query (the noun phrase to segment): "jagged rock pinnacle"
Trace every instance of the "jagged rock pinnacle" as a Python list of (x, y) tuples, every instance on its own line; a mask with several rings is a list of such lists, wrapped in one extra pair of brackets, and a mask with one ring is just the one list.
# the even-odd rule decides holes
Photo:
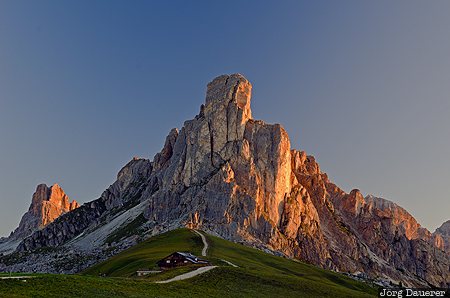
[(250, 82), (245, 77), (240, 74), (234, 74), (230, 75), (221, 75), (213, 80), (207, 85), (206, 102), (206, 107), (215, 105), (219, 103), (226, 104), (231, 102), (237, 105), (243, 112), (246, 119), (251, 119), (251, 111), (250, 106), (252, 86)]
[(11, 237), (19, 239), (31, 235), (33, 232), (43, 228), (52, 222), (57, 218), (63, 214), (73, 210), (79, 207), (79, 205), (75, 200), (71, 202), (69, 198), (58, 184), (55, 184), (49, 188), (46, 184), (39, 184), (32, 198), (32, 202), (27, 213), (24, 214), (18, 228), (12, 233)]

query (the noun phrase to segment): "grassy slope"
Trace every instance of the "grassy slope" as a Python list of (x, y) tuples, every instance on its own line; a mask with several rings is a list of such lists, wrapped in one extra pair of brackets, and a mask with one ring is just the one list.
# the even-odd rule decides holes
[(156, 266), (156, 262), (168, 255), (176, 251), (189, 251), (199, 255), (203, 246), (201, 239), (199, 236), (187, 230), (181, 229), (156, 236), (131, 248), (124, 252), (115, 256), (104, 262), (90, 268), (84, 273), (91, 275), (104, 275), (114, 277), (130, 277), (134, 275), (136, 270), (144, 268), (151, 269)]
[[(153, 238), (87, 270), (84, 275), (41, 275), (26, 282), (9, 280), (0, 282), (0, 297), (54, 297), (58, 296), (71, 297), (225, 297), (371, 297), (376, 296), (376, 292), (373, 288), (329, 271), (319, 269), (313, 266), (266, 254), (260, 251), (211, 236), (206, 236), (210, 245), (208, 257), (213, 263), (222, 266), (192, 279), (166, 284), (154, 284), (150, 280), (162, 278), (161, 276), (152, 276), (144, 278), (129, 278), (139, 268), (152, 268), (158, 260), (174, 251), (190, 251), (199, 255), (203, 245), (199, 236), (188, 230), (176, 230)], [(235, 268), (225, 264), (220, 259), (229, 260), (240, 267)], [(187, 268), (181, 268), (176, 272), (168, 272), (164, 278), (183, 272)], [(105, 278), (96, 277), (101, 273), (112, 277)]]

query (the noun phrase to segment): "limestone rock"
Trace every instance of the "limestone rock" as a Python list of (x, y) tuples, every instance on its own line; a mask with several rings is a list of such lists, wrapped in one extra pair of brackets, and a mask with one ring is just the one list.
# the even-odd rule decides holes
[(441, 247), (446, 253), (450, 255), (450, 220), (449, 220), (445, 222), (438, 228), (436, 230), (433, 234), (434, 238), (436, 242), (436, 246)]
[(17, 229), (9, 236), (14, 239), (23, 239), (30, 235), (34, 232), (42, 229), (62, 215), (79, 207), (78, 203), (74, 199), (71, 203), (69, 198), (57, 183), (50, 187), (44, 184), (38, 185), (36, 190), (32, 197), (32, 202), (27, 213), (24, 214)]
[(11, 233), (9, 237), (0, 239), (0, 254), (8, 254), (12, 252), (17, 248), (21, 241), (46, 227), (61, 216), (79, 207), (78, 203), (74, 200), (70, 202), (69, 198), (57, 183), (50, 187), (44, 184), (40, 184), (33, 195), (31, 204), (28, 211), (22, 217), (18, 227)]
[(359, 190), (353, 190), (348, 194), (331, 182), (313, 157), (304, 152), (291, 149), (289, 137), (281, 125), (253, 119), (250, 107), (252, 86), (241, 74), (219, 76), (207, 85), (206, 101), (194, 119), (186, 121), (180, 130), (174, 129), (169, 133), (163, 148), (152, 161), (135, 158), (120, 171), (116, 181), (99, 198), (59, 218), (42, 230), (25, 239), (18, 247), (18, 251), (32, 251), (39, 247), (72, 245), (84, 237), (89, 237), (124, 216), (139, 206), (145, 206), (143, 215), (147, 221), (141, 227), (153, 234), (183, 226), (202, 229), (227, 239), (266, 249), (309, 262), (325, 268), (347, 272), (363, 272), (372, 278), (387, 277), (408, 286), (448, 286), (450, 262), (449, 256), (442, 250), (448, 230), (444, 228), (433, 234), (421, 227), (409, 213), (392, 202), (370, 196), (364, 198)]

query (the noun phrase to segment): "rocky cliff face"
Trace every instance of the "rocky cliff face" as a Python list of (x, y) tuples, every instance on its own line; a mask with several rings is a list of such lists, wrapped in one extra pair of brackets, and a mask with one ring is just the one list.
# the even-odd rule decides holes
[(35, 232), (41, 230), (51, 223), (56, 219), (62, 215), (79, 207), (78, 203), (75, 201), (70, 202), (69, 198), (57, 183), (50, 187), (44, 184), (40, 184), (33, 195), (31, 204), (28, 211), (23, 216), (17, 228), (12, 232), (8, 238), (3, 238), (0, 242), (0, 253), (8, 252), (14, 249), (19, 243), (21, 241)]
[(449, 220), (444, 223), (438, 228), (436, 230), (433, 234), (433, 239), (435, 243), (436, 246), (442, 248), (449, 256), (450, 254), (450, 220)]
[(390, 202), (370, 196), (364, 198), (358, 190), (346, 193), (331, 182), (312, 156), (290, 148), (290, 140), (282, 126), (253, 119), (250, 107), (252, 86), (242, 75), (222, 75), (208, 84), (205, 103), (195, 118), (185, 122), (181, 130), (173, 129), (169, 134), (162, 150), (151, 162), (145, 159), (134, 159), (120, 171), (116, 182), (102, 194), (101, 198), (67, 214), (25, 240), (18, 247), (18, 251), (31, 251), (39, 247), (68, 245), (85, 249), (84, 242), (101, 248), (103, 239), (129, 223), (143, 217), (142, 230), (153, 235), (167, 229), (185, 226), (207, 230), (224, 238), (275, 251), (327, 268), (347, 272), (364, 272), (374, 278), (390, 279), (408, 285), (446, 285), (450, 279), (450, 261), (431, 233), (421, 227), (405, 210)]
[[(450, 277), (449, 267), (450, 261), (441, 247), (437, 246), (431, 233), (419, 225), (415, 219), (405, 210), (392, 202), (372, 196), (368, 196), (363, 200), (358, 200), (358, 213), (353, 216), (344, 212), (344, 218), (346, 222), (374, 256), (370, 257), (369, 267), (364, 271), (368, 271), (372, 268), (396, 280), (405, 280), (405, 276), (409, 276), (411, 285), (421, 285), (413, 279), (419, 279), (430, 284), (446, 287)], [(350, 195), (362, 197), (359, 191), (354, 191)]]
[[(91, 202), (85, 204), (73, 211), (62, 216), (49, 225), (44, 229), (36, 232), (21, 242), (16, 250), (21, 251), (31, 251), (43, 247), (57, 247), (65, 243), (82, 234), (88, 234), (102, 227), (107, 223), (114, 222), (113, 219), (139, 204), (144, 188), (152, 186), (152, 181), (148, 180), (152, 167), (151, 163), (146, 159), (135, 158), (121, 169), (117, 176), (117, 180), (102, 194), (100, 198)], [(98, 235), (104, 240), (113, 229), (109, 229), (104, 235)], [(92, 249), (97, 249), (91, 241), (86, 245)], [(123, 222), (116, 222), (113, 228), (119, 228)], [(132, 214), (133, 219), (138, 214)], [(124, 221), (129, 219), (124, 217)]]
[(57, 183), (50, 187), (44, 184), (38, 185), (36, 190), (32, 197), (32, 202), (28, 211), (23, 216), (17, 229), (11, 234), (10, 238), (17, 239), (23, 239), (29, 236), (34, 232), (42, 229), (62, 215), (79, 207), (78, 203), (74, 199), (71, 203), (69, 198)]

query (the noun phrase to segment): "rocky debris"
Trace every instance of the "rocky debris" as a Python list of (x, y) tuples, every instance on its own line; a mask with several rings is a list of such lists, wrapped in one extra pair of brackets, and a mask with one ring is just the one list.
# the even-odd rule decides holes
[(73, 274), (84, 270), (97, 263), (104, 261), (113, 256), (135, 245), (142, 240), (135, 237), (130, 237), (112, 247), (107, 247), (106, 249), (98, 248), (94, 248), (87, 252), (63, 246), (61, 247), (43, 248), (30, 252), (15, 252), (6, 256), (0, 257), (0, 272), (16, 272), (66, 274)]
[(370, 196), (364, 198), (358, 189), (347, 194), (330, 181), (326, 173), (322, 172), (314, 157), (290, 148), (290, 140), (282, 126), (253, 119), (250, 107), (252, 85), (240, 74), (219, 76), (208, 84), (205, 103), (195, 118), (185, 122), (180, 130), (174, 129), (169, 133), (162, 151), (156, 155), (153, 161), (135, 158), (120, 171), (116, 182), (105, 191), (100, 198), (64, 215), (42, 230), (35, 233), (20, 244), (17, 251), (28, 252), (44, 247), (72, 247), (95, 234), (95, 231), (109, 230), (107, 224), (123, 218), (129, 223), (133, 218), (128, 211), (143, 206), (146, 221), (142, 226), (152, 235), (183, 226), (204, 230), (227, 239), (309, 262), (325, 268), (343, 272), (361, 272), (371, 280), (390, 280), (413, 286), (447, 286), (450, 279), (450, 259), (442, 249), (443, 235), (435, 236), (420, 226), (412, 216), (394, 203)]

